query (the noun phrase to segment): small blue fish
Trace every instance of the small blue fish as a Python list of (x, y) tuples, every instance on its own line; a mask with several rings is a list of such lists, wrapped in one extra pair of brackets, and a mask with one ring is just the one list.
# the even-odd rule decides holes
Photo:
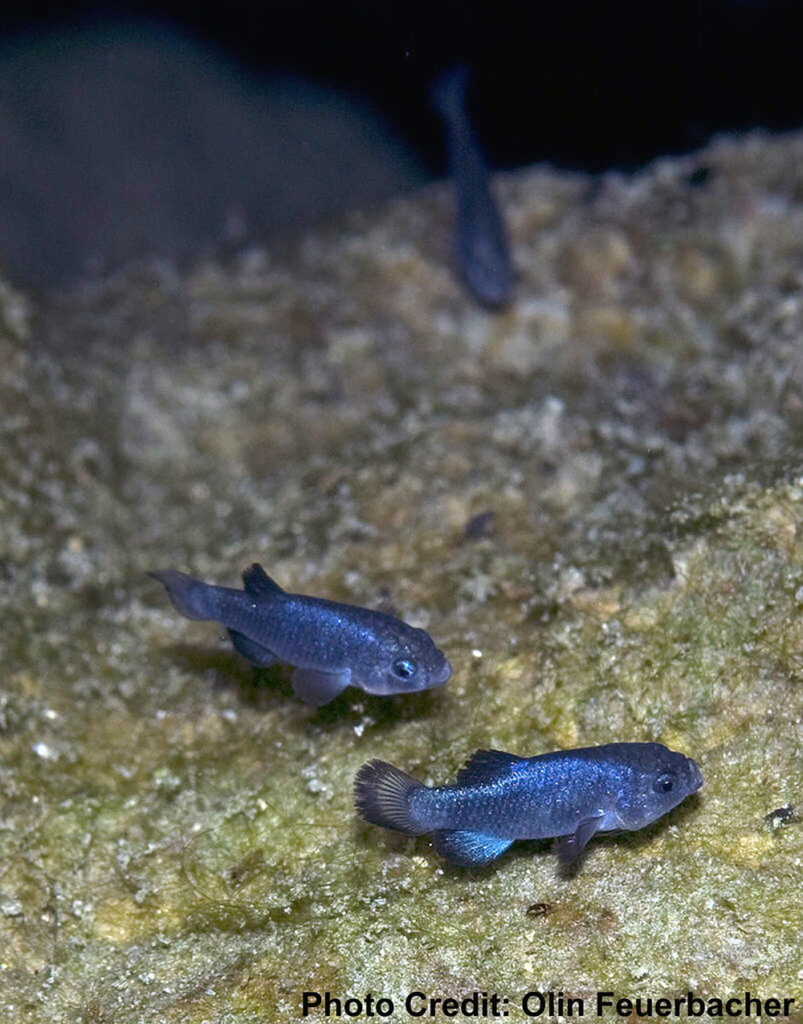
[(458, 66), (444, 73), (433, 88), (433, 103), (445, 121), (450, 171), (453, 179), (457, 203), (457, 260), (460, 273), (470, 290), (480, 302), (493, 307), (502, 306), (509, 300), (513, 286), (514, 276), (507, 234), (503, 220), (492, 194), (489, 175), (481, 148), (466, 112), (465, 97), (468, 75), (466, 67)]
[(242, 573), (245, 590), (210, 585), (175, 570), (149, 573), (164, 585), (174, 605), (186, 618), (217, 621), (225, 627), (236, 650), (255, 665), (265, 666), (282, 661), (296, 666), (292, 679), (294, 692), (307, 703), (323, 706), (351, 684), (375, 695), (390, 695), (418, 691), (443, 685), (451, 675), (451, 665), (426, 632), (381, 612), (285, 591), (255, 563)]
[(576, 861), (590, 839), (598, 832), (641, 829), (666, 813), (702, 786), (702, 777), (695, 761), (660, 744), (620, 742), (594, 747), (554, 752), (526, 758), (496, 750), (478, 750), (459, 773), (455, 784), (430, 788), (384, 761), (374, 760), (362, 766), (355, 779), (355, 804), (365, 820), (412, 836), (435, 831), (434, 848), (452, 863), (467, 866), (485, 866), (500, 855), (517, 839), (563, 837), (557, 849), (564, 866)]

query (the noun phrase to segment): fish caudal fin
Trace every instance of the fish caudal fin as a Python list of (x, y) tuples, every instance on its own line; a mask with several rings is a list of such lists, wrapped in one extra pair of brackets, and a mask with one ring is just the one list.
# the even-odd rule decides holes
[(431, 100), (433, 105), (440, 114), (449, 121), (453, 122), (459, 118), (464, 117), (466, 92), (470, 74), (468, 68), (464, 65), (456, 65), (449, 68), (438, 77), (431, 90)]
[(149, 575), (164, 585), (171, 601), (175, 607), (181, 614), (190, 619), (203, 620), (216, 618), (209, 605), (209, 593), (215, 589), (207, 584), (188, 575), (177, 571), (167, 570), (168, 571), (150, 572)]
[(486, 865), (502, 854), (512, 843), (514, 839), (497, 837), (468, 830), (439, 831), (434, 838), (433, 845), (437, 852), (452, 863), (461, 866), (478, 867)]
[(357, 773), (354, 788), (355, 805), (361, 816), (368, 822), (411, 835), (418, 835), (428, 830), (416, 821), (410, 810), (411, 795), (425, 788), (422, 784), (391, 764), (375, 759), (363, 765)]

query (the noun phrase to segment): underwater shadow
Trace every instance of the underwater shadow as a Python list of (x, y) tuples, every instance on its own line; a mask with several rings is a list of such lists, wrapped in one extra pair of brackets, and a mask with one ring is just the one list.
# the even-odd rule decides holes
[[(329, 703), (315, 709), (307, 723), (324, 733), (341, 728), (345, 725), (351, 728), (363, 722), (366, 717), (371, 718), (370, 732), (375, 735), (391, 730), (401, 722), (415, 721), (426, 722), (442, 714), (442, 705), (436, 689), (392, 696), (378, 696), (365, 693), (350, 686)], [(298, 702), (298, 698), (293, 698), (303, 707), (311, 707)]]
[[(510, 861), (554, 855), (560, 838), (517, 840), (497, 858), (485, 865), (467, 866), (454, 864), (443, 858), (433, 849), (431, 837), (427, 835), (415, 836), (385, 830), (381, 840), (388, 853), (411, 853), (411, 842), (415, 843), (415, 853), (424, 853), (441, 867), (447, 878), (486, 878)], [(588, 855), (592, 856), (598, 843), (613, 843), (627, 847), (636, 852), (653, 842), (660, 831), (672, 824), (679, 824), (700, 805), (699, 794), (694, 793), (668, 814), (640, 830), (600, 833), (595, 836), (577, 859), (569, 864), (562, 864), (557, 858), (557, 877), (571, 881), (580, 871)], [(363, 848), (376, 846), (376, 839), (372, 834), (376, 828), (369, 823), (356, 821), (354, 836), (356, 843)]]
[(213, 690), (233, 692), (243, 706), (264, 711), (287, 705), (308, 713), (306, 725), (325, 734), (345, 727), (351, 729), (370, 718), (370, 730), (375, 734), (391, 730), (399, 723), (409, 721), (429, 721), (442, 713), (441, 700), (435, 689), (391, 696), (375, 696), (350, 686), (329, 703), (317, 708), (300, 700), (293, 691), (291, 682), (292, 666), (283, 664), (267, 667), (255, 667), (233, 650), (205, 647), (177, 641), (162, 648), (175, 665), (199, 677), (211, 676)]
[(574, 863), (560, 866), (560, 877), (568, 880), (576, 876), (589, 854), (593, 855), (596, 843), (604, 843), (624, 847), (637, 853), (654, 841), (657, 835), (664, 829), (673, 824), (680, 825), (682, 821), (699, 807), (700, 801), (699, 793), (692, 793), (680, 804), (669, 812), (643, 828), (634, 831), (620, 830), (596, 834)]
[(213, 690), (233, 692), (243, 706), (268, 711), (289, 701), (296, 701), (292, 691), (287, 673), (283, 666), (260, 668), (253, 666), (232, 650), (216, 649), (184, 643), (174, 643), (163, 648), (177, 666), (199, 676), (211, 676)]

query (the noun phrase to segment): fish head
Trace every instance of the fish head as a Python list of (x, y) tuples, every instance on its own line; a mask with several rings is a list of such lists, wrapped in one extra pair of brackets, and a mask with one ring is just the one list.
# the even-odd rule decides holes
[(503, 307), (510, 299), (514, 283), (514, 276), (506, 240), (500, 228), (498, 234), (478, 232), (476, 237), (472, 239), (470, 245), (464, 242), (463, 246), (465, 257), (461, 262), (462, 272), (472, 292), (484, 304), (493, 308)]
[(695, 761), (681, 753), (673, 751), (658, 743), (628, 744), (632, 749), (632, 760), (618, 793), (616, 804), (616, 813), (622, 829), (637, 829), (644, 827), (667, 813), (702, 786), (703, 778)]
[(426, 631), (409, 626), (401, 622), (394, 622), (393, 627), (384, 632), (377, 645), (370, 670), (361, 680), (362, 688), (371, 694), (388, 695), (420, 691), (441, 686), (450, 678), (452, 671), (449, 661), (436, 645)]

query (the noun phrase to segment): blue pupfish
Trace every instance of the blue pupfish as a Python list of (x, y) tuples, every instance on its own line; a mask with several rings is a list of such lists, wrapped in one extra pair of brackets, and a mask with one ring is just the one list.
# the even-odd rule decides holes
[(296, 666), (292, 679), (294, 692), (307, 703), (323, 706), (352, 684), (371, 694), (390, 695), (418, 691), (443, 685), (451, 675), (451, 665), (424, 630), (410, 626), (396, 618), (377, 611), (285, 591), (255, 563), (242, 573), (244, 590), (211, 585), (174, 570), (149, 573), (164, 585), (174, 605), (186, 618), (217, 621), (226, 627), (235, 650), (260, 667), (283, 661)]
[(702, 786), (702, 775), (693, 760), (658, 743), (619, 742), (593, 747), (553, 752), (526, 758), (496, 750), (480, 750), (473, 754), (453, 784), (430, 788), (385, 761), (373, 760), (362, 766), (355, 779), (355, 801), (358, 812), (369, 822), (410, 835), (434, 832), (434, 847), (441, 855), (457, 865), (480, 866), (492, 862), (516, 840), (562, 837), (557, 852), (564, 866), (575, 862), (596, 832), (641, 829), (666, 813)]
[(509, 244), (504, 222), (491, 191), (490, 178), (480, 145), (466, 111), (465, 95), (469, 71), (461, 65), (444, 73), (433, 88), (432, 99), (446, 126), (448, 158), (457, 202), (457, 260), (459, 272), (470, 290), (480, 302), (493, 306), (502, 306), (510, 298), (514, 277)]

